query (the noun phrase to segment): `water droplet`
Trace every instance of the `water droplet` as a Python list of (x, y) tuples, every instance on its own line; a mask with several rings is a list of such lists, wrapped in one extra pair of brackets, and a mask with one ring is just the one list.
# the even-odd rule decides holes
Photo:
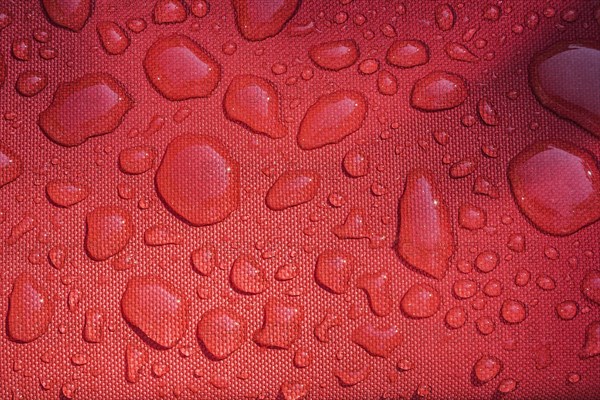
[(121, 54), (126, 50), (130, 44), (130, 40), (122, 28), (116, 23), (108, 21), (102, 21), (97, 24), (97, 31), (103, 47), (108, 54), (115, 55)]
[(444, 46), (444, 50), (447, 56), (453, 60), (472, 63), (476, 62), (480, 59), (474, 54), (465, 46), (455, 42), (449, 42)]
[(187, 18), (187, 13), (185, 7), (180, 0), (158, 0), (155, 4), (153, 14), (155, 24), (168, 24), (184, 22)]
[(582, 349), (580, 353), (580, 357), (584, 359), (600, 355), (600, 321), (593, 321), (586, 327), (584, 344)]
[(347, 152), (343, 160), (343, 167), (345, 172), (350, 176), (354, 178), (361, 177), (367, 175), (369, 171), (369, 159), (365, 153), (359, 150), (354, 149)]
[(397, 80), (393, 74), (385, 70), (379, 72), (377, 80), (377, 85), (379, 93), (390, 96), (396, 94), (398, 89)]
[(456, 297), (460, 299), (467, 299), (472, 297), (476, 294), (478, 289), (478, 285), (475, 281), (467, 279), (459, 279), (454, 282), (453, 287), (453, 292)]
[(478, 103), (478, 112), (480, 117), (485, 124), (491, 126), (498, 126), (499, 122), (498, 114), (495, 108), (486, 97), (482, 97)]
[(209, 10), (209, 4), (204, 0), (192, 0), (190, 6), (192, 14), (193, 14), (197, 17), (202, 18), (204, 17), (208, 14)]
[(6, 328), (8, 336), (15, 341), (23, 343), (27, 343), (32, 342), (46, 333), (53, 316), (54, 310), (54, 306), (51, 299), (47, 294), (38, 284), (31, 275), (27, 273), (23, 273), (16, 278), (14, 282), (12, 291), (9, 298), (9, 303), (6, 321)]
[(298, 135), (298, 145), (305, 150), (313, 150), (331, 144), (338, 143), (361, 127), (366, 116), (367, 110), (367, 100), (361, 93), (347, 90), (343, 90), (321, 96), (307, 111), (301, 123)]
[(133, 221), (130, 213), (120, 207), (114, 206), (102, 206), (95, 209), (88, 214), (86, 218), (87, 229), (86, 236), (86, 249), (90, 257), (97, 261), (103, 261), (118, 254), (125, 248), (132, 238), (134, 231)]
[(291, 347), (301, 335), (302, 329), (302, 323), (304, 319), (304, 312), (302, 307), (276, 298), (270, 298), (264, 306), (264, 319), (262, 327), (254, 333), (253, 339), (258, 345), (270, 348), (287, 349)]
[(287, 134), (287, 128), (280, 122), (280, 103), (279, 96), (273, 84), (265, 79), (252, 75), (237, 75), (232, 80), (225, 95), (224, 102), (224, 107), (227, 117), (234, 121), (242, 123), (256, 133), (264, 134), (274, 139), (281, 138)]
[(0, 144), (0, 188), (9, 183), (12, 182), (22, 175), (23, 171), (23, 163), (20, 156), (16, 154), (16, 153)]
[(445, 275), (449, 265), (448, 261), (454, 251), (453, 237), (448, 210), (440, 198), (429, 173), (419, 170), (411, 170), (408, 175), (404, 192), (400, 200), (400, 222), (399, 237), (397, 247), (398, 254), (407, 262), (419, 271), (437, 279), (442, 279)]
[(370, 230), (368, 228), (364, 210), (356, 208), (352, 208), (349, 212), (343, 224), (334, 226), (331, 231), (340, 239), (356, 239), (367, 238), (371, 236)]
[(555, 235), (569, 235), (600, 219), (600, 173), (593, 155), (575, 145), (560, 141), (540, 141), (529, 146), (511, 160), (509, 165), (508, 176), (515, 199), (520, 209), (539, 230)]
[(508, 299), (503, 302), (501, 309), (500, 314), (502, 318), (506, 323), (513, 324), (518, 324), (524, 321), (527, 315), (526, 305), (520, 301)]
[(321, 183), (321, 179), (318, 173), (311, 170), (290, 170), (283, 173), (275, 182), (269, 190), (266, 196), (266, 203), (269, 208), (276, 211), (280, 211), (292, 207), (311, 201), (316, 195)]
[(600, 270), (591, 270), (586, 273), (583, 279), (581, 285), (581, 290), (585, 297), (591, 301), (595, 302), (596, 304), (600, 304)]
[(334, 367), (333, 372), (336, 377), (339, 381), (342, 386), (347, 387), (353, 386), (361, 382), (366, 380), (370, 375), (373, 367), (369, 364), (363, 364), (363, 365), (354, 369), (346, 369), (338, 366)]
[(415, 284), (408, 289), (401, 301), (401, 309), (404, 314), (411, 318), (428, 318), (436, 314), (439, 310), (441, 302), (440, 296), (437, 290), (427, 284)]
[(131, 383), (135, 383), (139, 381), (141, 377), (141, 371), (144, 365), (148, 363), (148, 352), (143, 348), (137, 345), (132, 343), (128, 343), (126, 347), (126, 377), (127, 381)]
[(379, 67), (379, 61), (375, 59), (366, 59), (359, 64), (359, 72), (365, 75), (371, 75), (378, 71)]
[(560, 319), (565, 320), (571, 320), (577, 316), (578, 310), (578, 306), (576, 302), (568, 300), (557, 304), (555, 309), (557, 314)]
[(217, 255), (215, 249), (211, 246), (206, 245), (198, 248), (191, 253), (191, 258), (192, 266), (194, 270), (202, 275), (207, 276), (211, 275), (215, 268), (218, 264), (218, 260)]
[(447, 4), (439, 4), (435, 9), (435, 17), (436, 23), (439, 29), (443, 31), (447, 31), (451, 29), (454, 25), (456, 16), (454, 11), (451, 5)]
[(247, 324), (245, 319), (232, 310), (221, 307), (205, 312), (197, 326), (197, 337), (211, 357), (216, 360), (223, 360), (240, 348), (247, 338)]
[(149, 146), (142, 145), (140, 146), (130, 147), (122, 150), (119, 155), (119, 166), (123, 172), (130, 174), (141, 174), (151, 169), (154, 165), (157, 154), (155, 149)]
[(475, 230), (484, 228), (487, 220), (487, 216), (485, 211), (479, 207), (471, 204), (465, 203), (460, 206), (459, 211), (459, 223), (461, 227), (470, 230)]
[(172, 348), (179, 342), (187, 329), (188, 321), (188, 304), (182, 293), (171, 283), (158, 276), (152, 275), (132, 277), (127, 284), (125, 291), (121, 299), (121, 310), (124, 318), (142, 338), (148, 339), (157, 345), (164, 348)]
[(314, 46), (309, 51), (309, 55), (312, 61), (321, 68), (334, 71), (338, 71), (351, 66), (355, 64), (359, 56), (359, 50), (355, 41), (350, 39), (322, 43)]
[(468, 160), (462, 160), (455, 163), (451, 165), (449, 172), (450, 177), (455, 179), (459, 179), (470, 175), (475, 171), (477, 167), (477, 163), (475, 161), (466, 159)]
[(320, 254), (317, 260), (315, 271), (315, 280), (319, 285), (335, 294), (341, 294), (345, 293), (349, 290), (350, 280), (354, 271), (354, 267), (355, 261), (352, 255), (338, 250), (327, 250)]
[(61, 27), (77, 32), (83, 29), (92, 12), (93, 5), (91, 0), (42, 0), (42, 4), (46, 13), (51, 22)]
[(367, 295), (370, 307), (374, 314), (381, 317), (389, 315), (392, 311), (393, 303), (393, 298), (391, 292), (391, 278), (389, 272), (383, 269), (374, 273), (366, 273), (358, 277), (356, 284), (357, 288), (364, 290)]
[(481, 357), (475, 364), (473, 368), (473, 372), (478, 382), (482, 383), (486, 383), (494, 379), (501, 372), (503, 368), (503, 364), (500, 359), (493, 356), (486, 355)]
[(243, 36), (250, 41), (260, 41), (278, 34), (295, 14), (299, 6), (299, 0), (283, 0), (276, 3), (270, 3), (259, 0), (233, 0), (233, 6), (235, 11), (237, 26)]
[(90, 343), (98, 343), (102, 342), (103, 337), (104, 333), (105, 319), (103, 311), (93, 309), (91, 310), (87, 310), (85, 314), (85, 322), (83, 332), (83, 336), (84, 340)]
[(90, 192), (87, 186), (78, 183), (57, 179), (58, 180), (53, 180), (47, 183), (46, 188), (46, 193), (51, 202), (56, 205), (62, 207), (70, 207), (81, 202), (88, 197)]
[(264, 292), (268, 286), (268, 282), (266, 278), (264, 269), (251, 255), (241, 255), (236, 259), (231, 268), (230, 275), (230, 283), (235, 290), (244, 294), (250, 294), (252, 295)]
[[(213, 58), (194, 41), (187, 36), (177, 34), (159, 39), (151, 45), (144, 59), (143, 64), (148, 78), (157, 91), (167, 99), (175, 101), (206, 97), (214, 91), (221, 79), (221, 67)], [(180, 62), (173, 63), (174, 58)]]
[(17, 91), (22, 95), (27, 97), (31, 97), (36, 95), (45, 89), (48, 83), (47, 75), (45, 73), (37, 71), (26, 71), (19, 74), (15, 87)]
[(410, 68), (426, 64), (429, 60), (429, 50), (425, 43), (418, 40), (402, 40), (393, 42), (386, 54), (386, 59), (387, 63), (393, 66), (404, 68)]
[(360, 325), (352, 331), (351, 340), (373, 356), (386, 358), (402, 343), (402, 337), (397, 326), (393, 325), (382, 324), (378, 325), (368, 322)]
[(240, 201), (240, 179), (239, 164), (230, 155), (228, 150), (216, 139), (203, 135), (185, 134), (175, 138), (169, 144), (156, 175), (156, 185), (158, 193), (171, 211), (194, 226), (208, 225), (223, 221), (233, 212), (238, 209)]
[(462, 327), (466, 323), (467, 319), (467, 314), (464, 308), (459, 306), (457, 306), (448, 310), (445, 316), (445, 321), (448, 326), (453, 329), (458, 329)]
[(600, 90), (600, 81), (597, 77), (600, 66), (600, 48), (596, 42), (576, 41), (574, 42), (558, 42), (533, 57), (530, 67), (530, 79), (533, 91), (541, 103), (559, 115), (573, 121), (600, 137), (600, 102), (598, 94)]
[(491, 21), (498, 21), (501, 15), (501, 10), (499, 6), (491, 4), (487, 4), (484, 8), (483, 11), (482, 18)]
[(115, 130), (121, 123), (123, 118), (132, 106), (134, 102), (127, 94), (122, 86), (110, 75), (102, 73), (86, 74), (74, 81), (60, 84), (49, 107), (39, 115), (39, 125), (49, 138), (64, 146), (76, 146), (81, 144), (91, 137), (106, 134)]
[(468, 95), (467, 85), (464, 79), (456, 74), (440, 71), (435, 71), (420, 79), (415, 84), (411, 93), (411, 105), (416, 108), (423, 111), (439, 111), (453, 108), (462, 104), (466, 99)]

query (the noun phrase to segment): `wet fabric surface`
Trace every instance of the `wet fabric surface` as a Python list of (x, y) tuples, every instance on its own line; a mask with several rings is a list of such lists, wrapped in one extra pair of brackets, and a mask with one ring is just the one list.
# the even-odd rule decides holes
[(133, 1), (49, 0), (23, 2), (0, 0), (0, 317), (0, 398), (134, 399), (179, 398), (379, 399), (416, 398), (594, 399), (600, 397), (600, 171), (600, 4), (593, 0), (536, 1), (222, 1), (184, 0)]

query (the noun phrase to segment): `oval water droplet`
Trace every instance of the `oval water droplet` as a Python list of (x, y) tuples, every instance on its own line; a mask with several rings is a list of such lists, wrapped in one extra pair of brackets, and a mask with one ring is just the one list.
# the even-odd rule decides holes
[(221, 67), (214, 59), (193, 40), (184, 35), (176, 34), (156, 40), (151, 46), (144, 57), (143, 64), (148, 78), (157, 91), (167, 99), (175, 101), (206, 97), (211, 95), (220, 82), (221, 76)]
[(473, 368), (473, 372), (478, 382), (482, 383), (486, 383), (494, 379), (501, 371), (503, 367), (501, 360), (495, 357), (486, 355), (481, 357), (475, 364)]
[(440, 307), (441, 302), (441, 298), (438, 291), (430, 285), (424, 284), (415, 284), (408, 289), (401, 301), (401, 310), (407, 317), (420, 319), (431, 317), (437, 313)]
[(70, 207), (81, 202), (88, 197), (90, 192), (87, 186), (74, 182), (57, 179), (47, 183), (46, 188), (46, 193), (51, 202), (56, 205), (62, 207)]
[(398, 67), (405, 68), (410, 68), (426, 64), (429, 60), (429, 49), (424, 42), (417, 40), (402, 40), (400, 41), (394, 41), (386, 53), (386, 60), (388, 64)]
[(413, 107), (423, 111), (439, 111), (454, 108), (462, 104), (466, 99), (468, 95), (467, 85), (464, 79), (458, 75), (441, 71), (434, 71), (416, 82), (413, 87), (410, 100)]
[(250, 294), (252, 295), (264, 292), (268, 288), (268, 283), (264, 269), (252, 256), (246, 255), (241, 255), (236, 259), (231, 268), (230, 273), (230, 283), (235, 290), (244, 294)]
[(527, 147), (509, 162), (508, 176), (514, 197), (520, 209), (538, 229), (550, 234), (562, 236), (572, 234), (586, 226), (600, 220), (600, 173), (594, 156), (585, 150), (567, 142), (557, 141), (539, 141)]
[(184, 22), (187, 18), (187, 14), (186, 9), (183, 3), (179, 0), (157, 0), (155, 4), (153, 14), (154, 22), (157, 24), (167, 24)]
[(77, 32), (82, 30), (91, 14), (93, 6), (92, 0), (42, 0), (42, 4), (46, 13), (51, 22), (61, 27)]
[(156, 175), (156, 187), (159, 194), (171, 211), (191, 224), (197, 226), (208, 225), (223, 221), (233, 212), (238, 209), (240, 201), (240, 179), (239, 164), (230, 155), (228, 150), (216, 139), (204, 135), (184, 134), (173, 139), (169, 144)]
[(275, 182), (269, 190), (266, 196), (266, 203), (269, 208), (276, 211), (280, 211), (292, 207), (311, 201), (316, 196), (321, 183), (321, 176), (314, 171), (310, 170), (290, 170), (283, 173)]
[(309, 50), (309, 55), (312, 61), (321, 68), (334, 71), (338, 71), (351, 66), (355, 64), (359, 56), (359, 50), (355, 41), (351, 39), (344, 40), (340, 40), (322, 43), (314, 46)]
[(43, 72), (35, 71), (26, 71), (19, 74), (15, 86), (17, 91), (22, 95), (27, 97), (31, 97), (36, 95), (45, 89), (48, 83), (47, 75)]
[(122, 150), (119, 154), (119, 166), (122, 171), (129, 174), (141, 174), (151, 169), (154, 165), (155, 160), (157, 156), (156, 150), (152, 147), (144, 145), (131, 147)]
[(210, 310), (203, 314), (197, 328), (196, 336), (213, 359), (218, 360), (223, 360), (240, 348), (247, 338), (247, 324), (245, 319), (232, 310), (222, 307)]
[(349, 283), (354, 271), (354, 259), (352, 255), (338, 250), (327, 250), (320, 254), (317, 260), (315, 271), (315, 281), (324, 288), (336, 294), (341, 294), (347, 292), (349, 288)]
[(97, 31), (102, 45), (106, 52), (112, 55), (122, 54), (130, 46), (130, 41), (124, 30), (117, 24), (110, 21), (102, 21), (97, 24)]
[(7, 184), (12, 182), (22, 175), (24, 169), (23, 164), (21, 157), (11, 150), (0, 144), (0, 188)]
[(278, 34), (295, 14), (299, 6), (300, 0), (282, 0), (274, 3), (260, 0), (233, 0), (232, 2), (235, 11), (237, 26), (243, 36), (250, 41), (260, 41)]

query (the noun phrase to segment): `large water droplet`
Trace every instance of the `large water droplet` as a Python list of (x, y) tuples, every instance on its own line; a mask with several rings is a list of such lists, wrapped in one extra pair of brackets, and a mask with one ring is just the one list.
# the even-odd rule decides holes
[(143, 63), (147, 76), (158, 92), (168, 99), (174, 101), (205, 97), (209, 96), (215, 89), (219, 83), (221, 74), (221, 68), (212, 57), (195, 42), (187, 36), (177, 34), (161, 38), (152, 44), (145, 56)]
[(246, 255), (242, 255), (236, 259), (231, 268), (230, 275), (230, 281), (233, 288), (237, 291), (246, 294), (258, 294), (264, 292), (268, 286), (268, 282), (266, 278), (264, 269), (252, 256)]
[(315, 64), (324, 69), (336, 71), (349, 67), (355, 64), (359, 56), (359, 50), (355, 41), (350, 39), (322, 43), (314, 46), (309, 51), (309, 55), (311, 59)]
[(272, 2), (260, 0), (233, 0), (232, 2), (234, 7), (238, 29), (245, 38), (252, 41), (259, 41), (277, 35), (295, 14), (301, 1), (297, 0), (281, 0), (276, 2)]
[(239, 165), (230, 155), (228, 150), (216, 139), (204, 135), (184, 134), (174, 139), (168, 146), (156, 176), (156, 183), (157, 191), (171, 211), (193, 225), (198, 226), (213, 224), (224, 220), (234, 211), (238, 209), (240, 201), (240, 178)]
[(558, 42), (533, 57), (530, 67), (530, 78), (533, 91), (542, 104), (563, 117), (571, 120), (600, 137), (600, 81), (599, 77), (600, 65), (600, 47), (597, 42), (575, 41), (573, 42)]
[(121, 150), (119, 156), (119, 166), (122, 171), (129, 174), (141, 174), (151, 169), (154, 165), (157, 154), (155, 149), (149, 146), (142, 145), (140, 146), (131, 147)]
[(46, 188), (46, 192), (48, 197), (53, 204), (62, 207), (70, 207), (86, 199), (89, 195), (89, 189), (84, 185), (64, 180), (56, 179), (58, 180), (53, 180), (47, 183)]
[(555, 141), (540, 141), (529, 146), (511, 160), (508, 169), (508, 176), (515, 199), (520, 209), (539, 230), (555, 235), (569, 235), (600, 219), (600, 172), (592, 154), (567, 142)]
[(399, 237), (397, 245), (397, 250), (400, 256), (413, 267), (422, 272), (437, 279), (442, 279), (445, 275), (448, 268), (449, 260), (454, 251), (453, 236), (448, 211), (438, 194), (428, 173), (418, 170), (412, 170), (408, 175), (404, 192), (400, 201), (399, 214), (400, 222)]
[(109, 21), (102, 21), (97, 24), (97, 31), (103, 47), (108, 54), (115, 55), (121, 54), (126, 50), (130, 44), (130, 41), (124, 30), (116, 23)]
[(347, 90), (343, 90), (321, 96), (307, 111), (301, 123), (298, 135), (298, 145), (305, 150), (313, 150), (331, 144), (338, 143), (361, 127), (366, 116), (367, 110), (367, 100), (361, 93)]
[(102, 261), (114, 256), (123, 250), (127, 245), (133, 236), (134, 228), (132, 218), (129, 212), (117, 206), (103, 206), (95, 209), (88, 214), (86, 220), (87, 227), (86, 238), (86, 249), (90, 257), (97, 261)]
[(121, 299), (121, 310), (124, 318), (142, 337), (148, 339), (162, 348), (173, 348), (180, 340), (186, 331), (188, 323), (188, 304), (182, 293), (171, 283), (158, 276), (152, 275), (132, 277), (127, 284), (126, 289)]
[(42, 0), (42, 4), (47, 15), (51, 22), (57, 25), (76, 32), (82, 30), (91, 14), (93, 5), (91, 0)]
[(154, 9), (154, 22), (157, 24), (166, 24), (183, 22), (187, 19), (187, 15), (186, 8), (180, 0), (157, 0)]
[(502, 361), (495, 357), (491, 356), (482, 356), (475, 364), (473, 368), (473, 372), (478, 382), (482, 383), (486, 383), (494, 379), (501, 371), (503, 367)]
[(64, 146), (75, 146), (81, 144), (91, 137), (106, 134), (115, 130), (120, 124), (125, 115), (133, 105), (133, 101), (127, 94), (118, 81), (108, 74), (98, 73), (84, 75), (75, 81), (63, 83), (59, 86), (49, 107), (39, 115), (39, 124), (41, 128), (52, 140)]
[(252, 75), (237, 75), (232, 80), (225, 95), (224, 102), (224, 109), (227, 117), (246, 126), (256, 133), (264, 134), (274, 139), (283, 137), (287, 134), (287, 130), (280, 120), (280, 106), (279, 96), (273, 84), (265, 79)]
[(453, 108), (462, 104), (466, 99), (468, 95), (467, 85), (464, 79), (458, 75), (441, 71), (435, 71), (420, 79), (415, 83), (411, 93), (411, 97), (410, 101), (412, 106), (423, 111), (439, 111)]
[(47, 294), (38, 284), (31, 275), (27, 273), (23, 273), (17, 277), (14, 282), (12, 291), (9, 298), (9, 304), (7, 316), (7, 333), (10, 338), (15, 341), (24, 343), (28, 343), (33, 341), (46, 333), (53, 316), (54, 310), (54, 306), (51, 299)]
[(242, 346), (247, 338), (247, 324), (245, 319), (232, 310), (221, 307), (205, 312), (197, 326), (197, 338), (203, 345), (206, 351), (216, 360), (221, 360), (226, 358)]
[(393, 325), (377, 325), (368, 322), (360, 325), (352, 332), (351, 340), (372, 355), (375, 356), (387, 358), (402, 342), (402, 337), (397, 326)]

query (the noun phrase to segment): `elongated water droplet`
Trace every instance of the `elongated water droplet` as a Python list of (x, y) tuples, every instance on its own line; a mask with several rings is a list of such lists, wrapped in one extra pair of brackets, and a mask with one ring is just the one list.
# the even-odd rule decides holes
[(247, 39), (253, 41), (260, 41), (278, 34), (295, 14), (301, 1), (297, 0), (283, 0), (276, 2), (267, 2), (260, 0), (234, 0), (232, 1), (236, 16), (236, 20), (238, 28), (243, 36)]
[(393, 42), (386, 54), (386, 61), (391, 65), (403, 68), (410, 68), (426, 64), (429, 60), (429, 50), (425, 43), (418, 40), (403, 40)]
[(311, 201), (316, 195), (320, 187), (321, 181), (320, 175), (311, 170), (290, 170), (283, 173), (275, 182), (269, 190), (266, 196), (266, 203), (269, 208), (273, 210), (279, 211)]
[(62, 27), (76, 32), (82, 30), (91, 14), (93, 5), (92, 0), (42, 0), (42, 4), (46, 13), (51, 22)]
[(464, 79), (458, 75), (441, 71), (435, 71), (417, 81), (414, 86), (411, 93), (411, 105), (416, 108), (425, 111), (439, 111), (453, 108), (462, 104), (466, 99), (468, 94), (467, 85)]
[(134, 230), (133, 221), (129, 212), (117, 206), (103, 206), (95, 209), (88, 214), (86, 220), (87, 229), (86, 236), (86, 249), (90, 257), (97, 261), (103, 261), (119, 253), (125, 248), (132, 238)]
[(7, 335), (13, 340), (18, 342), (27, 343), (32, 342), (46, 333), (53, 317), (54, 307), (52, 300), (47, 294), (38, 284), (31, 275), (27, 273), (23, 273), (17, 277), (14, 282), (12, 291), (9, 298), (9, 303), (6, 323)]
[(314, 46), (309, 51), (309, 55), (312, 61), (321, 68), (334, 71), (338, 71), (342, 69), (347, 68), (355, 64), (359, 56), (359, 50), (355, 41), (350, 39), (322, 43)]

